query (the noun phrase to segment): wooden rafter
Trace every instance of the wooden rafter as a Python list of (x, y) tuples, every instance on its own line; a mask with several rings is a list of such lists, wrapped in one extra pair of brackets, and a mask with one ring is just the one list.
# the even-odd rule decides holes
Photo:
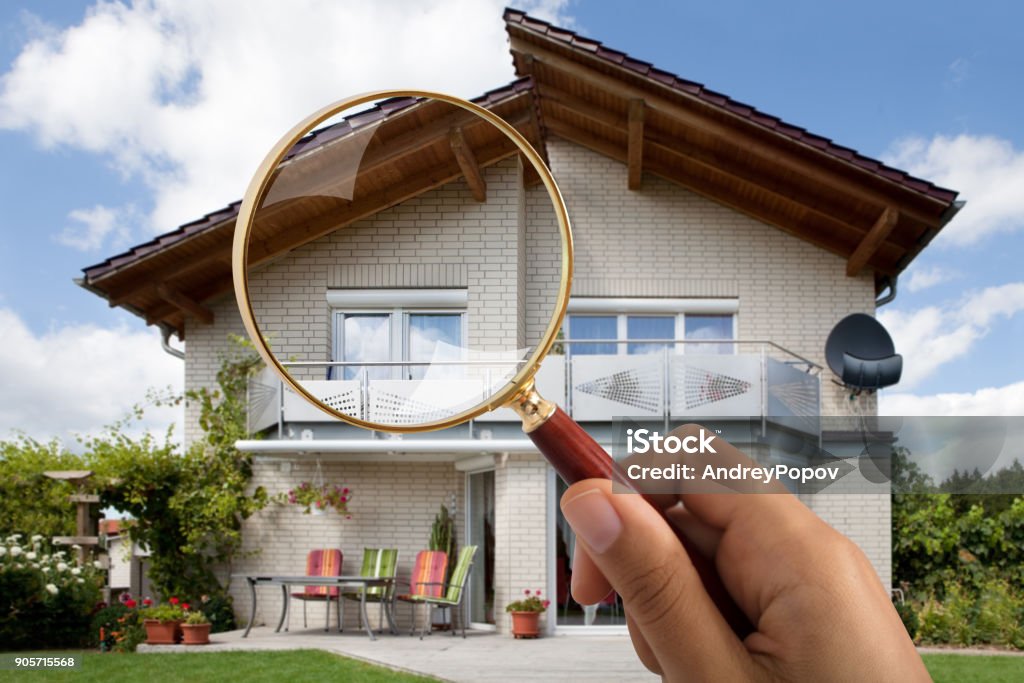
[(474, 199), (478, 202), (486, 202), (486, 182), (483, 177), (475, 155), (466, 141), (461, 128), (457, 127), (451, 130), (449, 134), (449, 142), (450, 146)]
[(899, 212), (892, 207), (887, 207), (881, 214), (850, 256), (847, 265), (847, 276), (852, 277), (858, 275), (867, 264), (893, 231), (899, 221)]
[(164, 284), (157, 285), (157, 292), (160, 297), (181, 311), (189, 313), (205, 324), (212, 324), (214, 320), (214, 314), (211, 310), (195, 300), (179, 291), (175, 290)]
[[(681, 168), (658, 162), (652, 159), (645, 166), (649, 172), (688, 189), (757, 220), (774, 226), (788, 233), (810, 242), (830, 252), (845, 257), (849, 252), (848, 247), (829, 237), (831, 231), (820, 229), (824, 222), (821, 217), (812, 216), (799, 222), (800, 232), (795, 228), (792, 217), (767, 204), (737, 201), (725, 195), (707, 173), (686, 172)], [(626, 162), (626, 152), (621, 146), (596, 137), (589, 133), (562, 122), (549, 120), (546, 125), (555, 134), (604, 155), (622, 162)]]
[[(529, 67), (529, 72), (541, 83), (544, 79), (537, 73), (547, 69), (558, 71), (587, 85), (631, 99), (642, 98), (649, 110), (660, 112), (703, 133), (732, 140), (750, 153), (769, 160), (785, 171), (811, 178), (833, 190), (845, 194), (865, 203), (886, 206), (892, 204), (896, 195), (913, 201), (924, 210), (918, 210), (904, 204), (900, 211), (917, 221), (929, 225), (937, 225), (939, 221), (938, 211), (945, 207), (940, 201), (922, 195), (917, 196), (898, 187), (885, 185), (883, 180), (874, 177), (870, 178), (871, 186), (855, 183), (836, 170), (791, 154), (740, 126), (712, 119), (653, 91), (633, 85), (622, 79), (602, 73), (513, 35), (511, 39), (511, 49), (518, 64), (524, 64), (521, 59), (524, 54), (531, 52), (534, 58)], [(833, 159), (826, 159), (829, 164), (839, 162)]]
[(629, 102), (628, 119), (628, 149), (627, 158), (628, 176), (627, 185), (629, 190), (640, 190), (643, 166), (644, 120), (645, 105), (643, 99), (634, 99)]

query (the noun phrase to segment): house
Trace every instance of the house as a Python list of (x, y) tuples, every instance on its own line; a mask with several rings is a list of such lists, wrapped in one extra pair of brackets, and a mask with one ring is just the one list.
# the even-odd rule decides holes
[(105, 540), (106, 558), (108, 567), (107, 584), (105, 588), (107, 602), (111, 602), (121, 594), (126, 593), (136, 598), (153, 594), (146, 566), (150, 553), (145, 547), (131, 541), (124, 528), (125, 520), (115, 519), (105, 519), (100, 521), (100, 535)]
[[(576, 272), (561, 355), (546, 360), (537, 383), (600, 441), (609, 441), (612, 417), (641, 413), (654, 418), (765, 420), (781, 415), (808, 420), (876, 411), (872, 395), (853, 402), (824, 366), (824, 342), (833, 325), (850, 313), (872, 313), (895, 294), (898, 276), (959, 209), (956, 194), (591, 40), (509, 9), (505, 17), (517, 79), (474, 100), (512, 123), (545, 155), (564, 195), (574, 225)], [(616, 600), (583, 609), (566, 598), (573, 536), (556, 505), (563, 485), (506, 414), (496, 413), (439, 434), (392, 438), (333, 421), (298, 399), (268, 373), (255, 379), (250, 390), (250, 427), (265, 438), (238, 444), (255, 455), (254, 480), (275, 493), (318, 478), (353, 489), (352, 518), (304, 515), (294, 508), (271, 507), (245, 522), (245, 548), (258, 551), (233, 570), (301, 574), (309, 548), (341, 547), (346, 568), (357, 568), (362, 547), (399, 547), (402, 573), (408, 575), (415, 552), (426, 546), (433, 516), (441, 503), (453, 504), (460, 542), (482, 547), (471, 580), (469, 610), (475, 627), (508, 629), (502, 606), (526, 589), (543, 589), (558, 605), (546, 617), (548, 630), (625, 629)], [(158, 327), (185, 342), (184, 369), (188, 389), (212, 384), (229, 335), (244, 332), (231, 287), (230, 252), (238, 202), (84, 270), (82, 285)], [(399, 277), (383, 266), (336, 251), (344, 231), (278, 240), (266, 273), (302, 273), (301, 280), (280, 279), (283, 292), (310, 305), (317, 337), (322, 362), (343, 361), (331, 339), (348, 312), (334, 293), (354, 288), (467, 287), (458, 274), (443, 273), (428, 261)], [(884, 584), (890, 584), (890, 498), (885, 492), (803, 496), (809, 507), (864, 548)], [(438, 187), (407, 188), (399, 202), (383, 197), (372, 213), (336, 223), (353, 231), (446, 211), (456, 227), (471, 215), (477, 189), (456, 176)], [(524, 175), (516, 157), (478, 164), (488, 192), (507, 192), (511, 205), (537, 206), (543, 189)], [(633, 382), (630, 392), (619, 391), (616, 377), (637, 377), (642, 363), (653, 363), (670, 384)], [(551, 252), (524, 240), (526, 268), (541, 268)], [(672, 338), (671, 351), (641, 358), (651, 339)], [(520, 312), (527, 327), (545, 324), (529, 314), (535, 302), (527, 289)], [(269, 621), (279, 608), (268, 593), (257, 618)], [(247, 615), (249, 596), (235, 585), (236, 608)], [(386, 116), (401, 117), (415, 106), (392, 102)], [(196, 438), (195, 407), (189, 407), (186, 437)], [(573, 339), (611, 339), (614, 343), (573, 347)], [(671, 402), (672, 395), (686, 396), (696, 381), (696, 399)], [(414, 315), (396, 304), (390, 316)]]

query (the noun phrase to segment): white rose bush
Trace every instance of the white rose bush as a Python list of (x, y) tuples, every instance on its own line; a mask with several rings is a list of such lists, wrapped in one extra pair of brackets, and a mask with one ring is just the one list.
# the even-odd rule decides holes
[(90, 639), (90, 628), (93, 615), (101, 606), (101, 589), (105, 573), (90, 561), (79, 568), (66, 551), (53, 548), (39, 535), (32, 535), (26, 543), (20, 533), (0, 538), (0, 651), (15, 651), (87, 646)]

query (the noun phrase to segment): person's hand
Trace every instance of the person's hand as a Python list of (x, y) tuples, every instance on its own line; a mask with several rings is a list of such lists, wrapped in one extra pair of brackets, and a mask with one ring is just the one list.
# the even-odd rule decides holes
[[(561, 509), (577, 536), (571, 586), (573, 598), (582, 605), (600, 603), (612, 589), (622, 597), (632, 642), (645, 667), (671, 681), (731, 681), (758, 680), (815, 681), (924, 681), (931, 680), (875, 571), (861, 550), (844, 536), (830, 527), (791, 494), (683, 493), (677, 497), (684, 503), (670, 510), (672, 521), (713, 561), (727, 590), (757, 629), (741, 642), (728, 626), (706, 593), (677, 535), (659, 513), (638, 495), (613, 493), (611, 481), (594, 479), (573, 484), (561, 498)], [(733, 461), (750, 461), (720, 437), (715, 442), (720, 458)]]

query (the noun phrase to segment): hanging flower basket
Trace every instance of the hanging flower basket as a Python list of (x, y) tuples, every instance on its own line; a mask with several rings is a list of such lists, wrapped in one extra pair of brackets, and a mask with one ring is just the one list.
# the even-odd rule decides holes
[(294, 505), (303, 506), (303, 514), (324, 515), (329, 509), (333, 509), (347, 519), (351, 518), (348, 508), (352, 495), (351, 488), (334, 485), (316, 485), (304, 480), (298, 486), (284, 494), (279, 495), (279, 502)]

